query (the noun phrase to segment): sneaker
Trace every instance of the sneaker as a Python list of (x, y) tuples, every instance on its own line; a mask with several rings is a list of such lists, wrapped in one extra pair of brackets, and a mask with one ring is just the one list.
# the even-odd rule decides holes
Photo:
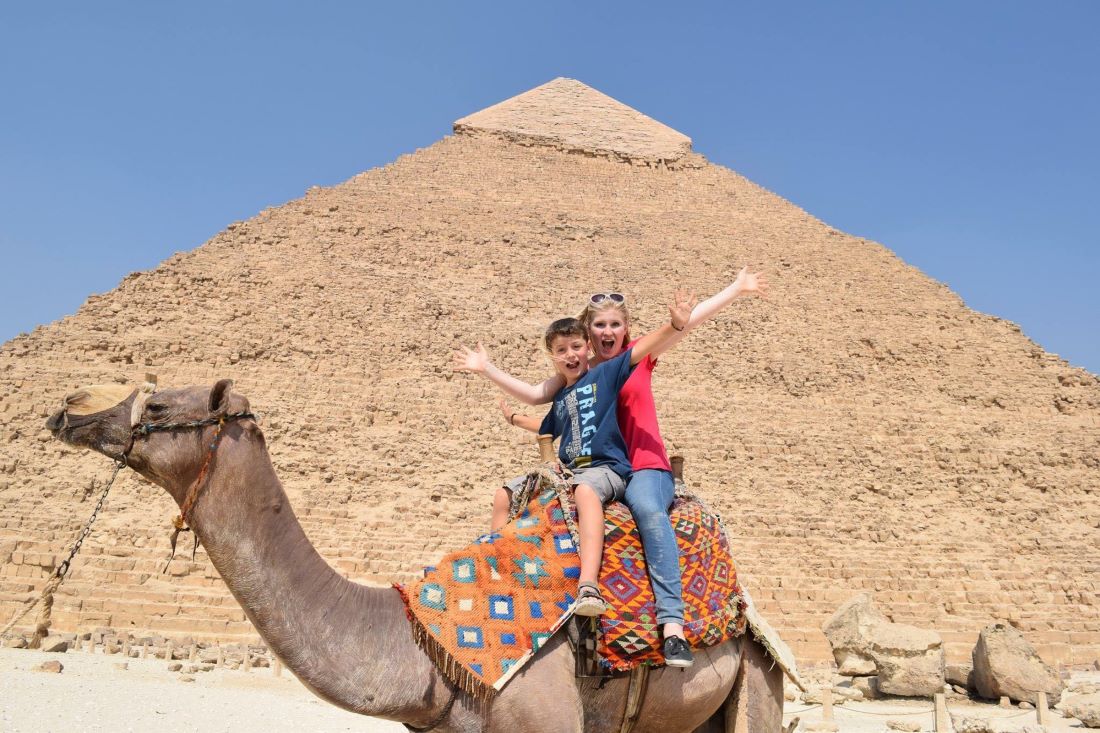
[(574, 614), (579, 616), (592, 617), (600, 616), (607, 611), (607, 605), (596, 586), (588, 585), (582, 585), (579, 590), (577, 600), (574, 609)]
[(686, 641), (682, 637), (676, 636), (670, 636), (664, 640), (662, 649), (666, 665), (672, 667), (687, 668), (692, 666), (695, 661)]

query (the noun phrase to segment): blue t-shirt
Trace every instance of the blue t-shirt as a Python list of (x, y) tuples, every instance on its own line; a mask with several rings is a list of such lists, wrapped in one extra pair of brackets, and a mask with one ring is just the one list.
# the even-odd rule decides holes
[(590, 369), (573, 385), (562, 388), (553, 398), (553, 405), (541, 424), (540, 434), (551, 434), (560, 439), (559, 457), (563, 465), (573, 470), (594, 466), (606, 466), (624, 478), (628, 477), (631, 471), (625, 443), (620, 431), (617, 418), (617, 405), (618, 393), (631, 372), (631, 349)]

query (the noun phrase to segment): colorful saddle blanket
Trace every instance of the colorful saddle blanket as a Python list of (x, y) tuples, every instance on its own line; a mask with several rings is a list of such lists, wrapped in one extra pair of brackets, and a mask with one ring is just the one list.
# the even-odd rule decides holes
[[(610, 608), (599, 620), (600, 634), (598, 650), (603, 664), (617, 671), (629, 670), (640, 664), (663, 665), (654, 594), (649, 581), (641, 541), (634, 521), (627, 506), (616, 502), (605, 509), (605, 548), (600, 577), (601, 590)], [(686, 639), (692, 648), (711, 646), (743, 633), (745, 627), (744, 602), (726, 537), (716, 516), (708, 512), (699, 501), (678, 499), (670, 512), (680, 551)]]
[[(472, 694), (490, 695), (500, 690), (571, 616), (580, 572), (575, 531), (575, 513), (569, 495), (545, 488), (537, 492), (520, 514), (501, 531), (483, 536), (468, 547), (445, 556), (418, 584), (398, 588), (406, 602), (415, 638), (450, 680)], [(600, 587), (612, 610), (601, 618), (600, 653), (606, 666), (624, 671), (640, 664), (661, 664), (653, 594), (649, 584), (641, 544), (628, 509), (618, 503), (607, 507), (607, 531)], [(717, 519), (696, 502), (678, 500), (671, 515), (681, 549), (686, 634), (692, 646), (709, 646), (744, 632), (743, 601), (726, 540)]]

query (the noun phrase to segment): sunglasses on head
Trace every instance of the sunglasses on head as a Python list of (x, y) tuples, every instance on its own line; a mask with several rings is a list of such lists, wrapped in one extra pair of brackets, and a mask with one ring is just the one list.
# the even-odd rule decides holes
[(593, 294), (590, 298), (590, 303), (593, 305), (598, 305), (607, 301), (617, 304), (623, 304), (625, 301), (625, 297), (623, 294), (616, 292), (612, 292), (608, 293), (599, 293)]

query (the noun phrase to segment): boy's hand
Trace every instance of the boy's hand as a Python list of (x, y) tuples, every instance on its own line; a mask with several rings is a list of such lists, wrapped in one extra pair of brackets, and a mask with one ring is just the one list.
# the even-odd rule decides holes
[(691, 316), (692, 311), (697, 303), (697, 298), (693, 292), (682, 290), (677, 290), (674, 294), (673, 299), (669, 304), (670, 317), (673, 328), (681, 332), (686, 326)]
[(755, 272), (757, 273), (749, 272), (748, 266), (744, 266), (739, 272), (735, 282), (738, 287), (738, 295), (743, 295), (767, 297), (768, 284), (763, 273)]
[(481, 342), (478, 342), (476, 351), (472, 350), (467, 347), (463, 346), (461, 351), (456, 350), (453, 354), (453, 369), (456, 371), (483, 374), (490, 363), (489, 355)]

